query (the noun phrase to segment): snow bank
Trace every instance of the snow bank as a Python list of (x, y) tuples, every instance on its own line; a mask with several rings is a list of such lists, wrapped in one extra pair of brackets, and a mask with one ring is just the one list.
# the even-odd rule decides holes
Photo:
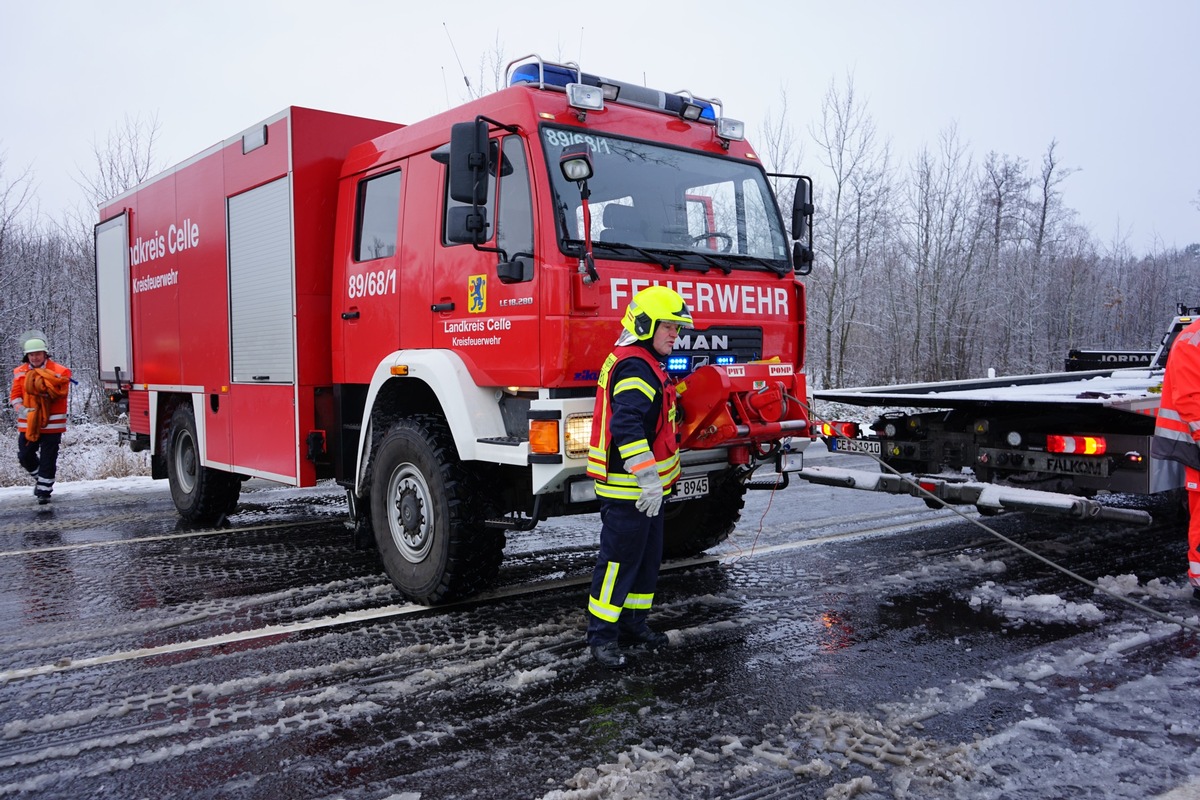
[(1008, 587), (998, 585), (988, 580), (973, 591), (969, 599), (969, 605), (975, 610), (986, 609), (1020, 625), (1028, 622), (1051, 623), (1099, 623), (1105, 619), (1104, 613), (1093, 603), (1078, 603), (1066, 600), (1055, 594), (1041, 594), (1022, 597), (1013, 595)]
[[(68, 482), (150, 475), (150, 464), (148, 452), (134, 453), (118, 443), (117, 427), (92, 423), (69, 426), (63, 437), (59, 455), (56, 492), (63, 483)], [(0, 445), (5, 451), (0, 460), (0, 487), (32, 487), (32, 481), (16, 460), (17, 433), (12, 429), (7, 436), (7, 444)]]

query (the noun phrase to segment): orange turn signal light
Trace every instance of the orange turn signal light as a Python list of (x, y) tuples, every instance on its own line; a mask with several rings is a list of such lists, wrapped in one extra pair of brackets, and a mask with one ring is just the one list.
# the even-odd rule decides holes
[(559, 420), (531, 420), (529, 428), (529, 445), (531, 453), (540, 454), (559, 454)]

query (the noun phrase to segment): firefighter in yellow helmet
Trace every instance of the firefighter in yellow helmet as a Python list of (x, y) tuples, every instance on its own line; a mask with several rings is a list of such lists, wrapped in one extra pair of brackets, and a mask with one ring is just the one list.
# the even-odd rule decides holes
[(666, 646), (669, 637), (648, 627), (647, 618), (652, 604), (663, 548), (663, 500), (680, 474), (676, 428), (676, 393), (662, 363), (672, 350), (681, 328), (693, 326), (692, 315), (681, 296), (667, 287), (654, 285), (635, 294), (622, 319), (623, 330), (600, 372), (594, 410), (588, 468), (601, 503), (601, 528), (599, 551), (589, 595), (587, 641), (594, 659), (606, 668), (619, 669), (627, 665), (622, 643), (652, 650)]
[(67, 425), (69, 387), (71, 380), (71, 369), (50, 360), (45, 338), (39, 334), (31, 334), (22, 342), (23, 360), (13, 371), (13, 380), (10, 393), (10, 404), (17, 416), (18, 424), (18, 461), (35, 481), (34, 495), (38, 504), (44, 505), (49, 502), (54, 487), (59, 447)]

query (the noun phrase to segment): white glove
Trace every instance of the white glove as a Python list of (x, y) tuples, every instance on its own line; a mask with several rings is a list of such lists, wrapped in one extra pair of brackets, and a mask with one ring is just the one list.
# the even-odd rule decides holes
[[(636, 508), (644, 513), (649, 517), (655, 517), (660, 511), (663, 499), (663, 489), (655, 460), (647, 454), (626, 460), (624, 464), (625, 469), (635, 477), (642, 493), (635, 503)], [(633, 468), (640, 464), (640, 469)]]
[(18, 417), (18, 419), (25, 419), (29, 412), (28, 408), (22, 404), (18, 404), (16, 408)]

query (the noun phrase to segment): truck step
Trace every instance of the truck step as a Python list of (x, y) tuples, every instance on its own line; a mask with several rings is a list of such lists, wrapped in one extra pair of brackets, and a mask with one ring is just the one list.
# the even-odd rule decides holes
[(515, 436), (504, 436), (498, 437), (477, 438), (477, 442), (487, 444), (494, 444), (508, 446), (519, 446), (528, 440)]
[(767, 491), (784, 489), (788, 487), (790, 482), (789, 473), (784, 472), (782, 473), (767, 473), (760, 477), (756, 477), (746, 481), (744, 485), (747, 490), (762, 490)]

